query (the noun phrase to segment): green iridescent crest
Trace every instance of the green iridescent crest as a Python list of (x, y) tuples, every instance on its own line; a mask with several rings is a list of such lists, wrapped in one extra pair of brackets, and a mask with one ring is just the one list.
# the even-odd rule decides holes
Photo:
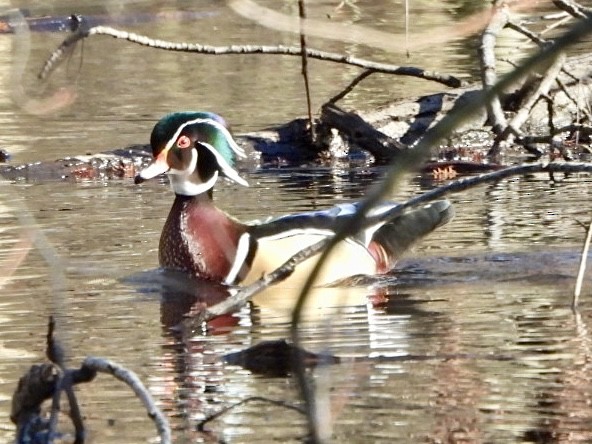
[(244, 150), (235, 142), (227, 128), (224, 120), (219, 116), (213, 113), (203, 112), (176, 112), (163, 117), (155, 126), (151, 135), (151, 143), (154, 157), (164, 149), (171, 148), (182, 133), (195, 140), (203, 147), (211, 151), (214, 155), (222, 173), (230, 179), (247, 186), (246, 181), (239, 176), (234, 166), (237, 157), (246, 157)]

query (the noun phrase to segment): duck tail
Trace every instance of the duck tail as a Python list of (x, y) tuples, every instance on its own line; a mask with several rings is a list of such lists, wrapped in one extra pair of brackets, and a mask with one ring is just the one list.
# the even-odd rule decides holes
[(374, 252), (375, 257), (380, 258), (379, 270), (383, 272), (390, 271), (404, 252), (410, 248), (413, 244), (437, 228), (449, 222), (454, 216), (454, 210), (451, 203), (446, 200), (440, 200), (407, 212), (391, 220), (379, 228), (372, 237), (370, 247)]

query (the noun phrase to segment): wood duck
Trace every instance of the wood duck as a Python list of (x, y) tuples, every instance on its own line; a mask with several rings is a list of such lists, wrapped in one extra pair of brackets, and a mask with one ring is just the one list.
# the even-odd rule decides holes
[[(242, 223), (215, 206), (212, 199), (214, 186), (220, 176), (240, 185), (248, 186), (235, 167), (236, 158), (245, 157), (243, 149), (235, 142), (222, 118), (216, 114), (205, 112), (176, 112), (165, 116), (155, 125), (150, 139), (153, 155), (153, 162), (135, 177), (136, 184), (164, 173), (168, 175), (175, 198), (161, 235), (159, 247), (159, 260), (161, 267), (187, 272), (196, 277), (230, 285), (247, 284), (274, 270), (298, 251), (334, 233), (335, 227), (353, 214), (359, 203), (343, 204), (326, 210), (306, 212), (273, 218), (263, 222)], [(383, 220), (342, 243), (334, 250), (317, 283), (328, 283), (359, 274), (373, 274), (388, 272), (403, 252), (413, 243), (453, 217), (453, 209), (448, 201), (442, 200), (405, 213), (391, 220)], [(291, 282), (302, 282), (316, 261), (314, 257), (302, 263), (289, 278)], [(396, 206), (395, 202), (384, 202), (374, 213), (381, 214)]]

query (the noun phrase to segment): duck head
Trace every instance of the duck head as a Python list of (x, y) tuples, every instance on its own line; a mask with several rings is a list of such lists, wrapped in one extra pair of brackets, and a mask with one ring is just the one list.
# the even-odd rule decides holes
[(177, 195), (196, 196), (210, 191), (220, 175), (241, 185), (248, 186), (247, 182), (240, 176), (235, 168), (236, 157), (246, 157), (243, 149), (236, 144), (222, 118), (216, 114), (203, 112), (177, 112), (165, 116), (155, 126), (151, 134), (150, 142), (152, 149), (153, 161), (134, 178), (136, 184), (165, 173), (169, 176), (172, 189)]

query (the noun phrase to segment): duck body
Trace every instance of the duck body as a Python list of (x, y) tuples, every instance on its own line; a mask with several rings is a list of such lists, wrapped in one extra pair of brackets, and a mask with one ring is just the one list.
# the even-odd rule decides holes
[(185, 271), (196, 277), (223, 283), (230, 272), (236, 256), (239, 239), (246, 229), (244, 225), (239, 223), (215, 206), (211, 200), (200, 195), (196, 197), (177, 195), (172, 206), (162, 231), (159, 246), (159, 262), (161, 267)]
[[(162, 231), (159, 248), (159, 262), (161, 267), (185, 271), (195, 277), (230, 284), (249, 284), (263, 275), (271, 272), (299, 251), (331, 236), (334, 232), (328, 227), (335, 226), (335, 209), (285, 216), (264, 222), (242, 223), (231, 217), (203, 197), (176, 196)], [(326, 282), (357, 274), (371, 274), (377, 272), (379, 263), (368, 247), (358, 240), (348, 239), (338, 245), (333, 255), (340, 258), (338, 270), (330, 270), (321, 281)], [(288, 280), (293, 283), (302, 282), (314, 264), (314, 257), (302, 263)]]
[[(242, 185), (248, 185), (235, 168), (236, 158), (245, 154), (232, 138), (222, 118), (212, 113), (184, 112), (167, 115), (156, 124), (151, 137), (154, 161), (136, 177), (136, 184), (163, 173), (168, 173), (175, 198), (162, 232), (159, 247), (159, 260), (161, 267), (184, 271), (196, 277), (226, 284), (248, 284), (277, 268), (299, 251), (333, 235), (338, 228), (348, 223), (358, 207), (359, 203), (343, 204), (326, 210), (306, 212), (269, 219), (263, 222), (242, 223), (216, 207), (212, 199), (214, 185), (221, 176)], [(393, 202), (385, 202), (372, 212), (373, 216), (385, 215), (385, 219), (378, 221), (358, 234), (341, 242), (332, 253), (317, 283), (325, 284), (357, 274), (374, 274), (389, 271), (400, 255), (416, 241), (452, 218), (453, 211), (449, 201), (438, 201), (389, 219), (388, 213), (398, 205)], [(304, 261), (288, 279), (294, 285), (301, 285), (318, 259), (317, 255)]]

